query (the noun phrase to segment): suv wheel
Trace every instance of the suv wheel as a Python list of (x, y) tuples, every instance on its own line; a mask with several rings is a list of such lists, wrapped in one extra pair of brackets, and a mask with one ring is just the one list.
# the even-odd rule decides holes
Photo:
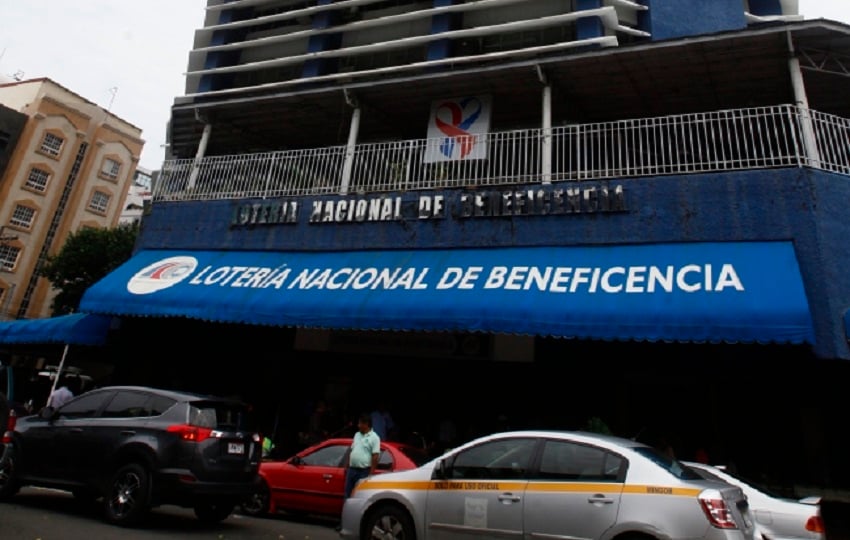
[(263, 483), (261, 487), (244, 502), (241, 505), (241, 512), (247, 515), (257, 517), (266, 515), (269, 511), (270, 503), (270, 493), (267, 484)]
[(16, 461), (16, 455), (13, 447), (9, 446), (0, 451), (0, 500), (5, 500), (15, 495), (19, 488), (17, 476)]
[(150, 481), (148, 471), (139, 464), (128, 464), (117, 470), (109, 485), (109, 489), (104, 499), (106, 517), (109, 522), (119, 525), (132, 525), (137, 523), (143, 518), (150, 508)]
[(412, 521), (406, 512), (394, 506), (387, 505), (377, 508), (370, 516), (367, 522), (365, 538), (379, 540), (415, 540), (416, 536)]
[(235, 504), (228, 502), (204, 502), (195, 504), (194, 511), (198, 519), (206, 523), (216, 523), (224, 520), (231, 514), (235, 506)]

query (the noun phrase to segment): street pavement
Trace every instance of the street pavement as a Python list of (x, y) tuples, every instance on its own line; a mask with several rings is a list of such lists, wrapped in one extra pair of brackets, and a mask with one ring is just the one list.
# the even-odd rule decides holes
[(9, 502), (0, 504), (0, 540), (132, 540), (174, 538), (229, 540), (339, 540), (334, 521), (317, 518), (295, 518), (283, 515), (267, 518), (255, 518), (239, 514), (238, 510), (223, 522), (213, 525), (206, 525), (197, 520), (192, 510), (171, 506), (155, 508), (141, 527), (129, 529), (106, 524), (102, 518), (100, 507), (95, 505), (83, 506), (69, 494), (59, 491), (34, 488), (24, 488)]

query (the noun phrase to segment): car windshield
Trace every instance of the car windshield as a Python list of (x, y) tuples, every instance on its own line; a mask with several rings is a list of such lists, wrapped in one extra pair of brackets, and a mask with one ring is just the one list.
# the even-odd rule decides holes
[(651, 447), (636, 447), (632, 449), (638, 453), (649, 459), (674, 476), (679, 479), (686, 480), (696, 480), (703, 479), (703, 477), (690, 468), (686, 466), (677, 460), (671, 458)]

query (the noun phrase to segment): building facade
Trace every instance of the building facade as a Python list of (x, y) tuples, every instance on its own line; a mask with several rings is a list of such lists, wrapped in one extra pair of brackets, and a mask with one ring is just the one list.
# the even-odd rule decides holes
[(15, 141), (4, 150), (8, 156), (0, 173), (0, 226), (3, 232), (0, 243), (0, 316), (4, 319), (25, 319), (49, 317), (54, 293), (49, 282), (38, 273), (46, 257), (57, 253), (68, 236), (82, 227), (111, 227), (117, 225), (143, 144), (140, 129), (49, 79), (34, 79), (0, 84), (0, 104), (17, 119), (7, 138)]
[[(850, 173), (848, 78), (843, 67), (850, 56), (850, 27), (830, 21), (803, 21), (793, 0), (608, 0), (344, 1), (211, 0), (189, 57), (186, 91), (173, 105), (168, 150), (133, 258), (86, 293), (82, 310), (122, 317), (113, 346), (125, 353), (125, 377), (247, 396), (290, 434), (302, 424), (304, 404), (323, 397), (344, 417), (371, 407), (378, 391), (401, 423), (423, 433), (444, 417), (456, 422), (462, 437), (505, 427), (579, 428), (600, 417), (617, 433), (656, 442), (673, 439), (682, 458), (709, 447), (712, 455), (786, 488), (850, 486), (850, 473), (844, 461), (842, 386), (849, 375), (845, 316), (850, 300), (845, 242), (850, 226), (844, 209)], [(176, 332), (193, 344), (193, 354), (169, 353), (156, 341), (131, 337)]]
[(141, 167), (137, 167), (133, 176), (133, 181), (129, 189), (119, 221), (120, 225), (139, 224), (142, 218), (147, 204), (149, 206), (152, 194), (153, 171)]

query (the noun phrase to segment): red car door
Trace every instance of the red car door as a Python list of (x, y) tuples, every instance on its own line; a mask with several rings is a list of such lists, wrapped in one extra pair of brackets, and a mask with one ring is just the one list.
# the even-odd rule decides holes
[(291, 512), (330, 515), (339, 515), (342, 509), (345, 475), (344, 461), (350, 447), (350, 441), (340, 440), (329, 440), (314, 446), (283, 462), (266, 462), (261, 466), (271, 491), (272, 505), (278, 509)]

